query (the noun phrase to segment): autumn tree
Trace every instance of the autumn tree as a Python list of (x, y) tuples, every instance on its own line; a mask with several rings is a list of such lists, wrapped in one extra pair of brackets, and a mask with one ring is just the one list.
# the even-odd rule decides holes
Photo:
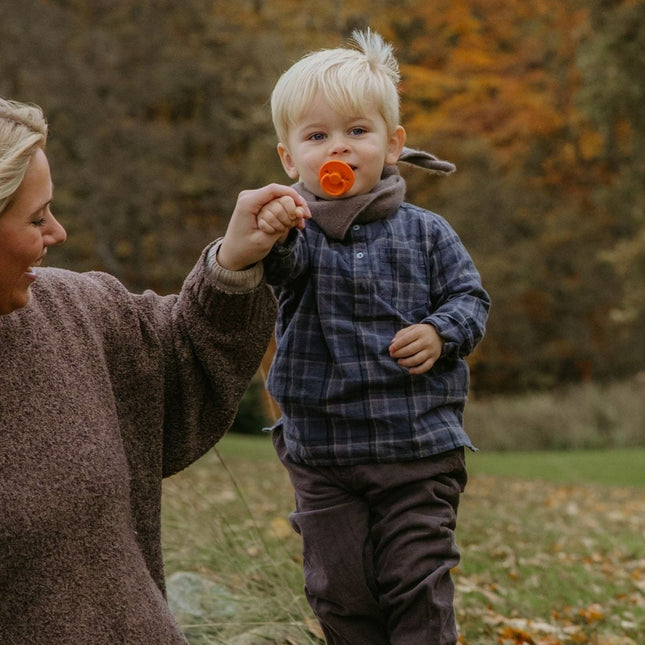
[(621, 280), (620, 300), (609, 312), (614, 327), (615, 359), (626, 370), (642, 369), (645, 352), (645, 158), (645, 86), (641, 80), (645, 65), (645, 2), (630, 0), (594, 0), (589, 3), (591, 8), (589, 30), (579, 50), (577, 59), (584, 81), (578, 95), (579, 104), (596, 126), (599, 140), (595, 149), (594, 162), (605, 170), (604, 181), (599, 182), (593, 193), (594, 203), (603, 217), (612, 222), (614, 234), (599, 256), (601, 260), (607, 262)]
[(434, 184), (425, 178), (409, 177), (412, 199), (447, 215), (471, 250), (494, 300), (488, 335), (473, 360), (476, 382), (495, 389), (545, 387), (582, 378), (606, 377), (616, 371), (616, 357), (611, 342), (615, 329), (610, 313), (617, 305), (622, 277), (601, 259), (607, 241), (615, 234), (612, 221), (599, 211), (593, 197), (595, 187), (608, 176), (594, 160), (600, 138), (597, 127), (584, 114), (574, 99), (584, 80), (576, 64), (576, 55), (589, 26), (585, 3), (527, 3), (516, 1), (455, 0), (418, 6), (413, 1), (391, 18), (390, 29), (402, 62), (405, 115), (410, 140), (458, 163), (457, 175)]
[(457, 174), (443, 179), (402, 168), (408, 184), (408, 199), (447, 217), (473, 254), (493, 301), (487, 336), (472, 359), (474, 392), (547, 387), (584, 378), (608, 378), (641, 370), (645, 332), (643, 187), (645, 178), (642, 70), (645, 20), (643, 0), (571, 0), (561, 3), (514, 0), (335, 0), (331, 3), (279, 0), (213, 0), (159, 1), (9, 0), (0, 3), (0, 95), (41, 104), (48, 114), (56, 212), (70, 233), (68, 242), (50, 257), (74, 269), (108, 269), (133, 289), (175, 290), (205, 244), (223, 231), (239, 190), (286, 179), (277, 157), (267, 100), (280, 73), (309, 50), (341, 45), (354, 28), (373, 27), (394, 44), (402, 73), (402, 109), (409, 144), (457, 163)]
[(0, 5), (0, 91), (4, 95), (41, 104), (49, 117), (51, 134), (49, 146), (59, 214), (70, 233), (68, 245), (56, 251), (75, 267), (107, 269), (136, 290), (151, 286), (165, 292), (176, 289), (204, 244), (223, 232), (238, 192), (244, 187), (251, 159), (249, 147), (266, 137), (267, 123), (264, 107), (270, 81), (263, 71), (266, 58), (250, 38), (235, 38), (245, 26), (235, 6), (228, 5), (229, 16), (207, 0), (194, 0), (180, 4), (165, 0), (132, 3), (128, 0), (89, 3), (78, 0), (27, 1)]

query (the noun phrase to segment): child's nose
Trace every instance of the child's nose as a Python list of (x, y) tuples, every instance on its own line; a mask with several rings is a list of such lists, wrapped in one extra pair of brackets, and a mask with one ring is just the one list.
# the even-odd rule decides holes
[(331, 141), (330, 155), (347, 154), (351, 149), (349, 142), (343, 137), (338, 136), (333, 138)]

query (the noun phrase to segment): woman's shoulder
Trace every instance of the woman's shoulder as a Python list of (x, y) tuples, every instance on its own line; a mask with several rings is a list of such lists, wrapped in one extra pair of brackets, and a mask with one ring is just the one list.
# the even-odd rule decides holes
[(129, 293), (119, 280), (109, 274), (97, 271), (82, 273), (60, 268), (47, 267), (38, 269), (36, 273), (37, 279), (32, 288), (33, 292), (45, 297), (50, 296), (57, 299), (66, 298), (72, 299), (79, 297), (102, 300), (106, 298), (125, 297)]
[(38, 269), (36, 274), (37, 278), (32, 287), (32, 296), (29, 308), (41, 311), (44, 316), (68, 320), (82, 320), (93, 326), (107, 327), (124, 325), (128, 319), (136, 318), (132, 296), (121, 282), (109, 274), (95, 271), (82, 273), (63, 269), (46, 267)]

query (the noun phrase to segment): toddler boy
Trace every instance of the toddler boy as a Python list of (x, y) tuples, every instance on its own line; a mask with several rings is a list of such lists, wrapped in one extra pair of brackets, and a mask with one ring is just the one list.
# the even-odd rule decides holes
[[(457, 643), (450, 570), (460, 561), (454, 535), (459, 498), (467, 479), (463, 447), (473, 448), (461, 422), (470, 379), (465, 359), (482, 337), (490, 303), (473, 262), (454, 231), (442, 217), (404, 201), (405, 183), (394, 165), (403, 159), (442, 174), (455, 168), (427, 154), (405, 149), (405, 130), (399, 123), (398, 66), (390, 45), (370, 31), (354, 32), (352, 46), (315, 52), (301, 59), (281, 76), (273, 92), (271, 104), (280, 158), (297, 191), (306, 198), (313, 217), (302, 230), (287, 217), (267, 212), (258, 217), (258, 227), (270, 233), (281, 232), (280, 240), (265, 260), (265, 270), (279, 300), (277, 348), (267, 385), (283, 414), (273, 429), (274, 446), (295, 487), (296, 510), (289, 518), (303, 541), (305, 592), (329, 643), (355, 645), (441, 645)], [(328, 160), (343, 161), (341, 186), (330, 195), (319, 173)]]

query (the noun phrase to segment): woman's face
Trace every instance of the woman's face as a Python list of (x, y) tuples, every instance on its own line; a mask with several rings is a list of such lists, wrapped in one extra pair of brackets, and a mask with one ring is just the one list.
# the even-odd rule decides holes
[(31, 284), (37, 279), (33, 268), (42, 263), (49, 246), (64, 242), (66, 238), (66, 232), (54, 217), (50, 209), (53, 189), (48, 161), (43, 149), (37, 149), (30, 161), (25, 176), (8, 209), (0, 215), (0, 315), (7, 314), (26, 305), (29, 301)]

